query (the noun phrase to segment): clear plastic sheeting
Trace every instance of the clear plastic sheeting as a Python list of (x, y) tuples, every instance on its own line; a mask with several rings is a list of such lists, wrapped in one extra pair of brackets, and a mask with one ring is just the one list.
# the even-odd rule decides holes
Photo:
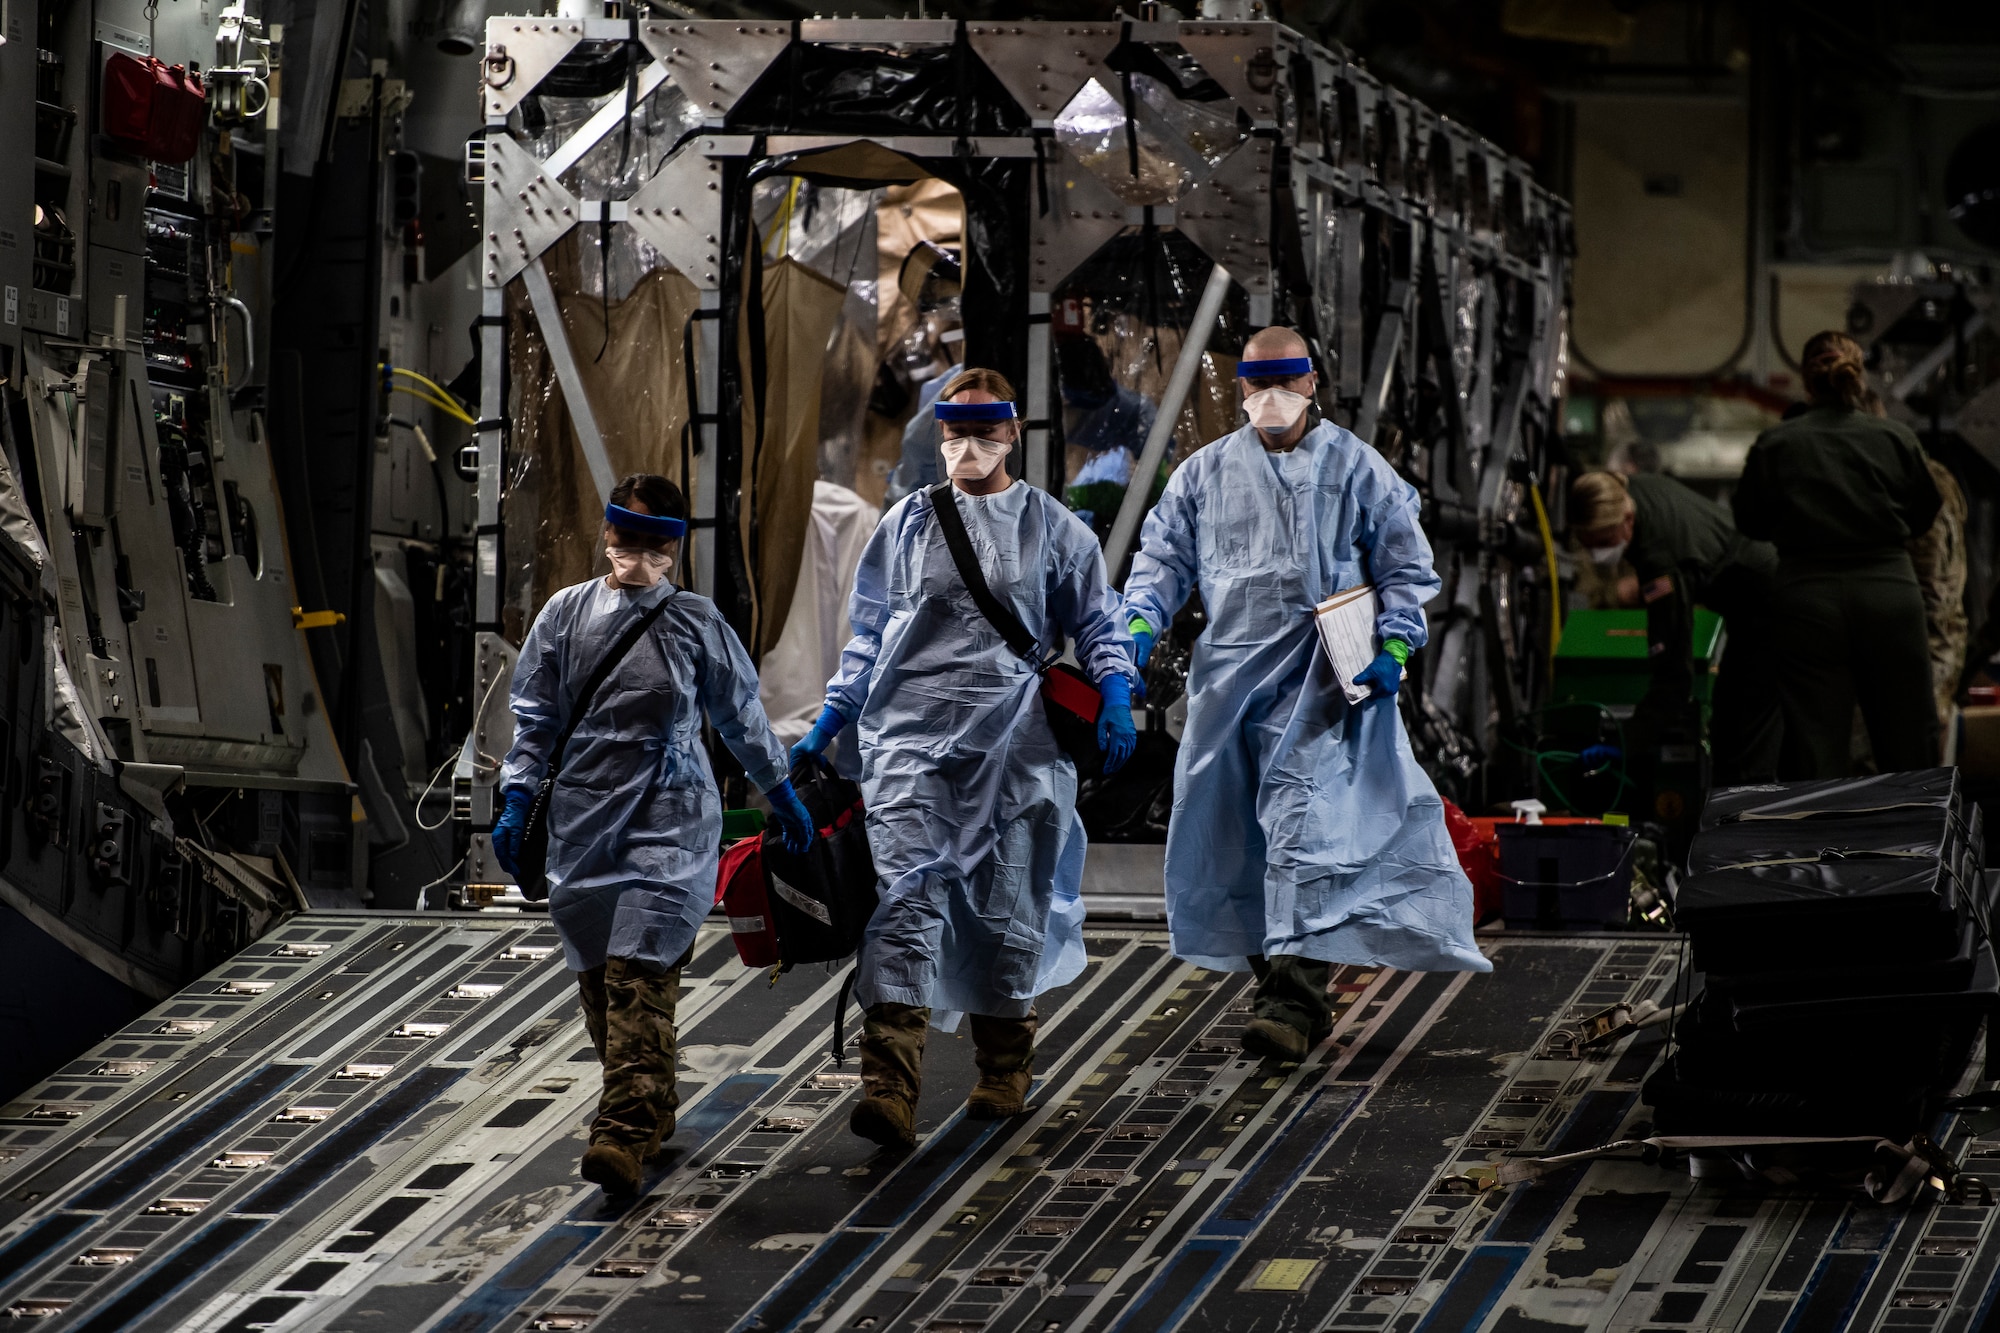
[(886, 191), (878, 189), (851, 189), (825, 185), (797, 176), (776, 176), (756, 182), (753, 194), (753, 213), (767, 264), (787, 256), (842, 284), (875, 279), (876, 213)]
[(963, 196), (944, 181), (931, 179), (886, 190), (878, 214), (878, 278), (881, 293), (880, 336), (884, 349), (903, 338), (919, 315), (917, 300), (904, 292), (901, 280), (911, 252), (926, 243), (953, 250), (962, 248), (965, 226)]
[[(700, 125), (700, 117), (679, 89), (668, 83), (640, 100), (631, 121), (629, 141), (623, 128), (613, 128), (559, 178), (565, 187), (582, 199), (625, 199), (638, 190), (661, 166), (688, 131)], [(626, 298), (645, 275), (665, 265), (665, 260), (630, 227), (583, 224), (576, 234), (584, 239), (577, 276), (579, 293), (604, 298), (605, 252), (609, 253), (610, 300)], [(524, 119), (533, 107), (531, 130), (539, 128), (527, 145), (539, 160), (558, 150), (604, 107), (615, 104), (621, 111), (626, 92), (622, 82), (617, 91), (598, 97), (562, 97), (542, 95), (523, 104)], [(587, 351), (595, 356), (595, 343)]]
[(878, 370), (876, 281), (868, 279), (848, 283), (846, 296), (826, 349), (821, 392), (817, 477), (845, 488), (855, 487), (867, 441), (871, 393)]
[(963, 328), (960, 298), (953, 296), (923, 311), (887, 355), (886, 365), (901, 379), (917, 389), (962, 360)]
[(891, 474), (903, 457), (905, 429), (919, 405), (924, 384), (961, 359), (963, 344), (958, 288), (933, 266), (920, 282), (911, 256), (927, 246), (962, 256), (965, 230), (964, 200), (958, 191), (943, 181), (928, 179), (886, 190), (878, 212), (878, 337), (880, 369), (872, 387), (863, 452), (855, 473), (854, 489), (876, 502), (892, 501)]
[[(628, 127), (616, 125), (558, 179), (581, 198), (626, 198), (656, 172), (688, 134), (703, 124), (700, 113), (674, 83), (666, 82), (638, 101)], [(615, 90), (596, 97), (567, 97), (544, 94), (528, 98), (517, 113), (526, 136), (525, 145), (539, 161), (549, 158), (602, 109), (615, 105), (621, 113), (628, 93), (622, 78)]]
[(1127, 203), (1138, 206), (1170, 204), (1210, 176), (1217, 165), (1241, 142), (1243, 136), (1232, 114), (1198, 102), (1184, 101), (1160, 79), (1136, 72), (1118, 80), (1120, 86), (1129, 78), (1133, 115), (1128, 119), (1122, 86), (1109, 87), (1095, 78), (1086, 83), (1055, 120), (1055, 134), (1064, 147)]
[[(1211, 265), (1184, 237), (1172, 232), (1135, 229), (1113, 240), (1059, 290), (1054, 301), (1055, 380), (1064, 442), (1064, 476), (1069, 504), (1104, 537), (1130, 482), (1130, 470), (1153, 420)], [(1151, 481), (1155, 496), (1168, 473), (1194, 451), (1240, 425), (1234, 352), (1248, 335), (1246, 305), (1239, 289), (1225, 306), (1195, 382), (1179, 413), (1160, 476)]]

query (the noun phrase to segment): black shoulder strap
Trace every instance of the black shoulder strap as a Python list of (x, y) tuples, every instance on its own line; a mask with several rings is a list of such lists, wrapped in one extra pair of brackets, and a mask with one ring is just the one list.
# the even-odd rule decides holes
[(551, 751), (545, 776), (552, 779), (560, 770), (566, 748), (580, 722), (611, 673), (659, 617), (674, 594), (670, 592), (626, 629), (588, 676), (577, 694), (569, 719), (560, 733)]
[(992, 593), (979, 566), (948, 480), (931, 488), (927, 493), (955, 566), (980, 612), (1000, 633), (1012, 651), (1036, 664), (1042, 666), (1040, 645), (1016, 614)]

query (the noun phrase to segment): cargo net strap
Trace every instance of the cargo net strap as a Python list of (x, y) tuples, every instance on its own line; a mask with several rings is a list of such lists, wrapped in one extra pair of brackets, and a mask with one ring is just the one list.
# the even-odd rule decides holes
[(1580, 888), (1629, 877), (1634, 873), (1630, 867), (1622, 865), (1609, 872), (1575, 881), (1559, 881), (1534, 878), (1517, 878), (1496, 870), (1495, 877), (1506, 883), (1533, 887), (1538, 886), (1559, 885), (1564, 888)]
[(844, 1033), (847, 1010), (851, 994), (858, 972), (858, 963), (849, 969), (840, 986), (834, 1006), (831, 1041), (831, 1053), (837, 1069), (844, 1067), (845, 1044)]
[(1857, 849), (1825, 848), (1816, 854), (1808, 856), (1763, 859), (1731, 863), (1711, 868), (1716, 871), (1722, 871), (1793, 865), (1827, 864), (1845, 861), (1890, 858), (1929, 860), (1940, 860), (1934, 851), (1904, 851), (1877, 849)]
[(1750, 822), (1782, 822), (1851, 817), (1907, 810), (1936, 810), (1939, 806), (1934, 802), (1902, 802), (1882, 806), (1844, 809), (1813, 809), (1784, 813), (1764, 813), (1754, 810), (1741, 811), (1722, 816), (1716, 823), (1723, 825)]
[[(1989, 1205), (1993, 1192), (1980, 1178), (1960, 1174), (1956, 1162), (1921, 1134), (1905, 1145), (1875, 1136), (1832, 1137), (1667, 1135), (1617, 1141), (1586, 1150), (1539, 1158), (1505, 1160), (1498, 1164), (1493, 1183), (1498, 1187), (1537, 1181), (1572, 1166), (1621, 1154), (1638, 1154), (1636, 1160), (1655, 1162), (1666, 1152), (1842, 1145), (1873, 1145), (1871, 1168), (1861, 1182), (1861, 1190), (1876, 1203), (1895, 1204), (1911, 1200), (1926, 1186), (1939, 1190), (1954, 1202), (1975, 1191)], [(1796, 1183), (1787, 1170), (1773, 1166), (1757, 1172), (1776, 1184)]]

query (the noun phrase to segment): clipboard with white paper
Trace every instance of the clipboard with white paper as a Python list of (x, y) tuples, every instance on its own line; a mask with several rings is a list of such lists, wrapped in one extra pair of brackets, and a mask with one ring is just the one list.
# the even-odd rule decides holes
[(1371, 692), (1370, 686), (1354, 684), (1354, 678), (1369, 667), (1379, 651), (1375, 627), (1379, 609), (1379, 600), (1372, 585), (1364, 584), (1335, 593), (1319, 603), (1315, 610), (1315, 619), (1321, 643), (1348, 703), (1358, 703), (1367, 699)]

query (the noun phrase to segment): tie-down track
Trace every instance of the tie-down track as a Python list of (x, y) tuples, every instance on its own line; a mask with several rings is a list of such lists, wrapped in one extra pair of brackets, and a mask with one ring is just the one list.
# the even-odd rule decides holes
[[(637, 1199), (613, 1203), (574, 1171), (599, 1079), (569, 976), (547, 925), (527, 919), (314, 914), (289, 923), (0, 1111), (0, 1310), (61, 1329), (309, 1330), (740, 1330), (1395, 1329), (1973, 1329), (1991, 1301), (2000, 1251), (1989, 1205), (1886, 1208), (1765, 1188), (1719, 1188), (1637, 1160), (1597, 1160), (1533, 1185), (1484, 1189), (1497, 1159), (1575, 1150), (1644, 1131), (1638, 1087), (1661, 1051), (1655, 1029), (1582, 1057), (1549, 1033), (1612, 1004), (1666, 995), (1680, 954), (1671, 936), (1487, 936), (1491, 976), (1335, 970), (1336, 1030), (1303, 1066), (1271, 1068), (1238, 1055), (1248, 978), (1193, 969), (1144, 928), (1090, 928), (1088, 971), (1045, 999), (1031, 1113), (1008, 1123), (966, 1121), (959, 1108), (974, 1076), (966, 1037), (931, 1033), (917, 1150), (887, 1155), (846, 1132), (857, 1067), (827, 1049), (836, 974), (797, 971), (776, 984), (737, 963), (726, 932), (709, 926), (683, 981), (681, 1127)], [(1939, 1141), (1973, 1170), (2000, 1147), (1950, 1123)]]

